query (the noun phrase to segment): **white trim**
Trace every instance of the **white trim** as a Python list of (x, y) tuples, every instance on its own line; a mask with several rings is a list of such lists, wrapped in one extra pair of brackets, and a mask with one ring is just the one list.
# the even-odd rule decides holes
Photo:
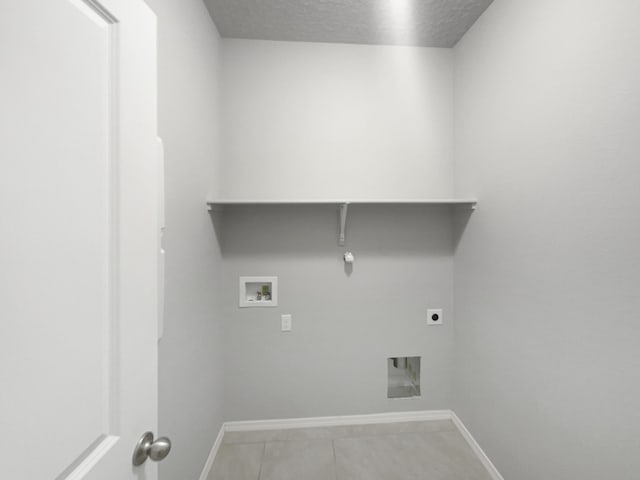
[(106, 436), (100, 440), (97, 445), (86, 458), (84, 458), (81, 462), (68, 476), (63, 476), (67, 480), (80, 480), (86, 478), (86, 476), (112, 449), (116, 445), (121, 438), (117, 436)]
[(451, 413), (448, 409), (439, 411), (426, 411), (398, 412), (362, 415), (323, 417), (249, 421), (226, 422), (224, 431), (231, 432), (254, 431), (267, 430), (321, 427), (358, 425), (418, 421), (447, 420), (451, 419)]
[(433, 410), (427, 411), (394, 412), (375, 414), (343, 416), (280, 419), (249, 421), (237, 421), (227, 422), (222, 425), (199, 480), (206, 480), (209, 474), (218, 451), (222, 443), (224, 434), (229, 432), (258, 431), (321, 427), (359, 425), (417, 421), (428, 421), (451, 420), (489, 474), (492, 480), (505, 480), (456, 414), (450, 410)]
[(464, 438), (483, 465), (493, 480), (504, 480), (502, 476), (486, 454), (456, 414), (451, 410), (451, 420)]
[(225, 431), (225, 424), (223, 424), (220, 429), (209, 455), (206, 461), (202, 472), (199, 480), (206, 480), (212, 468), (215, 458), (222, 443), (223, 438)]

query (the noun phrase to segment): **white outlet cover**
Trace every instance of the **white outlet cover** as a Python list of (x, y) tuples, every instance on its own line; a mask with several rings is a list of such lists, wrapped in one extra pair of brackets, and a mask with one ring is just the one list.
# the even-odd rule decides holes
[(441, 309), (428, 309), (427, 314), (427, 321), (428, 325), (443, 325), (443, 310)]
[(292, 315), (290, 314), (285, 314), (281, 315), (281, 331), (286, 332), (290, 332), (292, 329)]

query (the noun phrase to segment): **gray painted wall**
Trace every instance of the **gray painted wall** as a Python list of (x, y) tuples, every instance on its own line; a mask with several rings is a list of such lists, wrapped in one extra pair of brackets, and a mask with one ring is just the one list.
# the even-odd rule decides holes
[(452, 49), (442, 49), (224, 39), (222, 43), (222, 132), (223, 174), (222, 197), (234, 198), (308, 199), (313, 198), (398, 198), (449, 197), (453, 190), (453, 107)]
[(640, 4), (634, 0), (601, 1), (589, 0), (498, 0), (490, 7), (456, 48), (456, 164), (458, 193), (477, 193), (481, 205), (470, 220), (455, 255), (456, 338), (453, 407), (507, 479), (599, 480), (605, 478), (637, 478), (640, 469), (638, 433), (640, 429), (640, 356), (638, 352), (640, 297), (640, 228), (637, 207), (640, 197), (640, 64), (638, 60)]
[[(452, 218), (448, 208), (351, 206), (349, 214), (347, 247), (337, 247), (337, 209), (329, 206), (233, 208), (218, 215), (224, 268), (224, 284), (221, 291), (225, 314), (225, 417), (235, 420), (353, 414), (448, 407), (452, 340)], [(452, 127), (453, 97), (452, 50), (237, 40), (222, 41), (223, 197), (275, 199), (316, 198), (404, 198), (450, 196), (453, 190)], [(387, 356), (422, 356), (422, 399), (387, 400)], [(240, 276), (279, 276), (280, 307), (273, 309), (238, 309), (238, 280)], [(426, 309), (443, 307), (448, 318), (443, 327), (426, 327)], [(342, 255), (347, 248), (354, 251), (357, 260), (350, 276), (345, 272)], [(293, 333), (280, 333), (280, 314), (293, 314)]]
[(205, 208), (204, 201), (217, 177), (218, 159), (218, 34), (201, 0), (176, 1), (168, 0), (146, 0), (158, 16), (159, 56), (159, 131), (165, 145), (166, 195), (166, 221), (165, 248), (167, 252), (165, 334), (159, 345), (160, 383), (159, 434), (170, 436), (174, 445), (171, 455), (160, 464), (160, 479), (198, 479), (223, 420), (222, 403), (222, 331), (216, 296), (221, 269), (220, 252), (211, 222)]
[[(235, 207), (224, 212), (221, 221), (224, 282), (221, 290), (225, 315), (225, 412), (228, 419), (239, 420), (375, 413), (380, 412), (448, 408), (452, 339), (452, 217), (447, 207), (391, 207), (351, 206), (349, 216), (346, 248), (337, 246), (337, 209), (330, 206)], [(422, 398), (387, 400), (387, 356), (422, 356), (421, 375)], [(275, 308), (238, 308), (238, 281), (240, 276), (279, 276), (279, 306)], [(426, 309), (440, 306), (445, 311), (445, 326), (426, 326)], [(280, 333), (280, 314), (293, 314), (293, 332)], [(347, 247), (354, 252), (356, 259), (352, 271), (345, 270), (342, 255)]]

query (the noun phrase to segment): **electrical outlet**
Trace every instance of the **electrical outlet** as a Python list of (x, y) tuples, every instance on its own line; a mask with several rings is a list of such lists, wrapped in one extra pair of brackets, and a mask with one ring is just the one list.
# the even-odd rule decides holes
[(442, 309), (428, 309), (427, 315), (428, 319), (427, 318), (427, 323), (429, 326), (436, 325), (442, 325), (443, 323), (443, 313)]
[(290, 314), (285, 314), (281, 315), (281, 331), (286, 332), (288, 332), (292, 330), (292, 315)]

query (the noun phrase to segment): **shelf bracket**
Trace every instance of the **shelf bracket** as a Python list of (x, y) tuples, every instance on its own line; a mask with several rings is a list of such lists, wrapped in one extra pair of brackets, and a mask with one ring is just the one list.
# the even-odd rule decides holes
[(340, 219), (340, 230), (338, 243), (341, 247), (345, 245), (345, 233), (346, 223), (348, 211), (348, 202), (340, 205), (339, 209)]

